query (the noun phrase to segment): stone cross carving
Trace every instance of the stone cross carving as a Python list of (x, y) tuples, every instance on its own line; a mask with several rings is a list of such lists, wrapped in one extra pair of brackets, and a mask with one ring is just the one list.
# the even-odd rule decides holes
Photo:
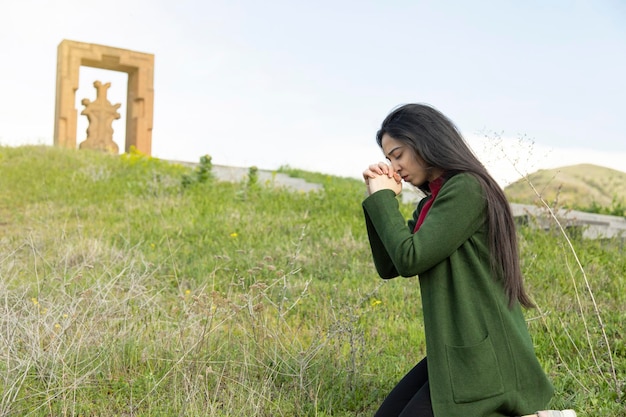
[(79, 144), (79, 149), (90, 149), (103, 151), (115, 154), (119, 154), (119, 147), (113, 140), (113, 130), (112, 126), (113, 120), (121, 118), (117, 110), (121, 105), (120, 103), (113, 105), (107, 100), (107, 91), (111, 84), (109, 83), (103, 84), (99, 81), (95, 81), (93, 84), (97, 91), (97, 95), (96, 100), (92, 102), (86, 98), (81, 101), (82, 105), (86, 108), (80, 113), (88, 118), (89, 124), (86, 132), (87, 136), (86, 140)]

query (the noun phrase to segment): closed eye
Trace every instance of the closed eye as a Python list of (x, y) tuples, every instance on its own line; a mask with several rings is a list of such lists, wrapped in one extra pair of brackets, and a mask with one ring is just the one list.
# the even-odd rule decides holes
[(398, 159), (402, 156), (403, 152), (402, 151), (402, 146), (398, 146), (387, 153), (387, 159), (390, 160), (393, 158), (397, 160)]

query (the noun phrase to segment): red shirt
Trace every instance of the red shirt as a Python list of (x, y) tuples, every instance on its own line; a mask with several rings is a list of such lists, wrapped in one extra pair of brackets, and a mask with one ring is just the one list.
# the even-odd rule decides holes
[(413, 233), (417, 231), (423, 222), (438, 193), (440, 190), (444, 182), (444, 177), (438, 177), (438, 178), (429, 183), (429, 188), (431, 192), (431, 197), (424, 205), (420, 213), (416, 224)]

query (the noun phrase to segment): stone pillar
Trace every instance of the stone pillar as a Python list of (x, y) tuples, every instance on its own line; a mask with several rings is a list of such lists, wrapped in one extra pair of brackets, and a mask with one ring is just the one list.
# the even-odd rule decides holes
[(154, 76), (154, 55), (123, 49), (100, 45), (64, 40), (58, 46), (55, 114), (54, 145), (76, 149), (77, 111), (75, 107), (75, 95), (78, 88), (79, 70), (81, 65), (103, 69), (126, 72), (128, 76), (126, 131), (126, 153), (132, 145), (143, 154), (151, 155), (152, 128), (153, 124)]

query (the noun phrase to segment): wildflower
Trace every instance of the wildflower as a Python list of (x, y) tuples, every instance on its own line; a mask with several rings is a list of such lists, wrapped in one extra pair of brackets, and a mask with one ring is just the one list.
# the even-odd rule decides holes
[(61, 328), (61, 325), (58, 323), (57, 322), (54, 326), (54, 328), (58, 330), (59, 329)]
[(185, 291), (185, 295), (188, 295), (192, 292), (188, 289), (186, 290)]
[(377, 299), (372, 299), (371, 303), (370, 303), (372, 307), (376, 307), (377, 305), (382, 304), (382, 301)]
[(40, 303), (38, 302), (37, 298), (33, 297), (34, 298), (31, 298), (32, 303), (36, 306)]
[(232, 232), (230, 235), (231, 238), (235, 238), (239, 235), (235, 232)]

